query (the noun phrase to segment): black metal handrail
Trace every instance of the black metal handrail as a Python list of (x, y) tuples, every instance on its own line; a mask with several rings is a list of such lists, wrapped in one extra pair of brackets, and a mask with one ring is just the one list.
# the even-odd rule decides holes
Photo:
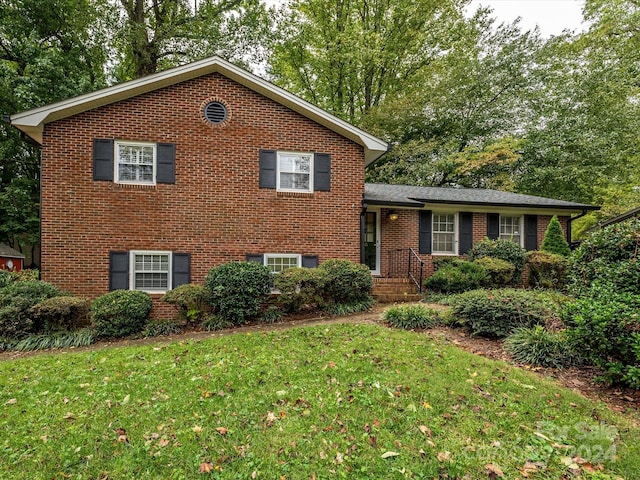
[(418, 292), (422, 292), (423, 269), (424, 263), (416, 252), (411, 248), (406, 248), (402, 249), (388, 250), (388, 277), (403, 278), (410, 278), (418, 288)]

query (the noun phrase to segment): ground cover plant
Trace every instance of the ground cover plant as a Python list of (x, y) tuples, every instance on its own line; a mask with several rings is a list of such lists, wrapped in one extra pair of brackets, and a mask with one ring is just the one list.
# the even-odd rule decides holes
[(0, 430), (10, 433), (0, 439), (0, 478), (17, 479), (86, 478), (224, 478), (429, 478), (563, 478), (582, 473), (586, 479), (631, 478), (640, 470), (640, 432), (630, 419), (608, 411), (605, 405), (593, 402), (524, 371), (471, 354), (421, 333), (387, 329), (381, 325), (324, 325), (268, 333), (238, 334), (199, 341), (124, 347), (63, 354), (44, 354), (24, 359), (0, 361)]

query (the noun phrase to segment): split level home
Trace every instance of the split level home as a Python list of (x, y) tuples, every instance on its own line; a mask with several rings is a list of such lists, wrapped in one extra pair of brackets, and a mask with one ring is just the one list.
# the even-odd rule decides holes
[(365, 184), (365, 169), (388, 151), (387, 143), (260, 78), (216, 56), (63, 101), (10, 116), (11, 124), (41, 146), (41, 278), (77, 295), (94, 297), (114, 289), (140, 289), (155, 296), (186, 282), (202, 283), (209, 269), (226, 261), (261, 261), (275, 273), (292, 266), (314, 267), (328, 258), (343, 258), (367, 264), (375, 277), (406, 276), (419, 262), (425, 276), (433, 272), (432, 257), (440, 255), (464, 255), (474, 243), (484, 238), (508, 238), (528, 249), (537, 249), (552, 215), (558, 215), (567, 235), (572, 217), (596, 207), (546, 198), (486, 190)]

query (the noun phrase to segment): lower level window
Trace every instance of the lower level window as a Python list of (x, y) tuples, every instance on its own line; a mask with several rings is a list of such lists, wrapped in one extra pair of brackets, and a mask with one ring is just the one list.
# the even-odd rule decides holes
[(171, 289), (170, 275), (171, 269), (171, 252), (163, 252), (135, 251), (131, 253), (131, 289), (152, 292), (164, 292)]
[(279, 273), (289, 268), (294, 267), (301, 267), (301, 255), (295, 254), (265, 254), (264, 259), (265, 265), (270, 269), (272, 273)]

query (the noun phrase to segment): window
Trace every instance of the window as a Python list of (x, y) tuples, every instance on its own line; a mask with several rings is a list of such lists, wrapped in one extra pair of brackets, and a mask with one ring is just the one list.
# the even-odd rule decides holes
[(159, 293), (167, 291), (171, 289), (171, 252), (133, 251), (130, 256), (131, 266), (130, 270), (131, 274), (130, 283), (130, 289), (135, 290), (140, 290), (152, 293)]
[(290, 153), (278, 152), (277, 167), (277, 183), (276, 187), (278, 191), (313, 192), (313, 154), (309, 153)]
[(456, 218), (455, 214), (448, 214), (434, 213), (432, 221), (432, 252), (435, 254), (455, 254), (456, 252), (455, 246), (456, 240)]
[(152, 185), (156, 183), (156, 145), (147, 143), (116, 142), (115, 147), (116, 160), (115, 163), (115, 174), (116, 182), (120, 183), (141, 184), (150, 184)]
[(301, 255), (295, 254), (264, 254), (264, 264), (270, 269), (272, 273), (279, 273), (289, 268), (294, 267), (301, 267)]
[(500, 215), (500, 225), (499, 238), (512, 241), (520, 246), (522, 237), (521, 232), (522, 232), (521, 225), (521, 217), (517, 216), (504, 216)]

